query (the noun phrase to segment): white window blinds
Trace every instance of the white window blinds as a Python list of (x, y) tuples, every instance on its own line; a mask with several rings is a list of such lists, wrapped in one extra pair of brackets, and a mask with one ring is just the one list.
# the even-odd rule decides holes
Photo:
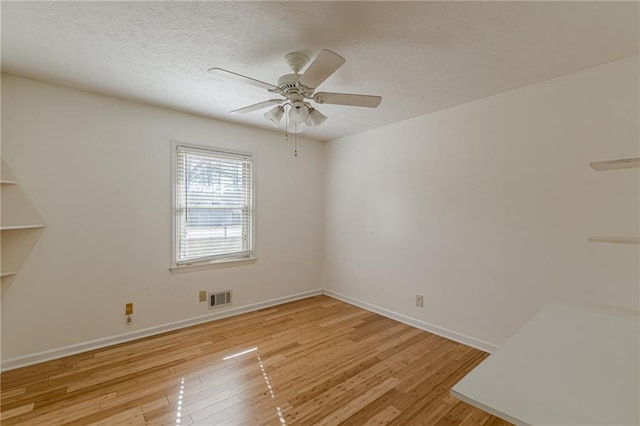
[(177, 265), (229, 258), (251, 257), (253, 239), (253, 223), (252, 156), (178, 145), (176, 149), (175, 210), (175, 256)]

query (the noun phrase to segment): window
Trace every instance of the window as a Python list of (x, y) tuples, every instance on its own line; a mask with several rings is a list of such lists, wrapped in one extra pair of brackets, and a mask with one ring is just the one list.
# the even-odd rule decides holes
[(253, 164), (251, 155), (174, 144), (175, 151), (174, 208), (175, 231), (174, 240), (174, 267), (247, 258), (251, 258), (253, 247), (253, 201), (252, 168)]

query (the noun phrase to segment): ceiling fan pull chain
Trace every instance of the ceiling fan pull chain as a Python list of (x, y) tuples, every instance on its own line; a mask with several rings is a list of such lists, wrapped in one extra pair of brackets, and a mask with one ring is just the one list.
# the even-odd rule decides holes
[(288, 143), (288, 114), (285, 114), (285, 143)]
[(297, 148), (297, 125), (299, 124), (295, 123), (294, 122), (294, 126), (296, 126), (296, 128), (294, 130), (296, 131), (294, 134), (294, 157), (297, 157), (298, 155)]

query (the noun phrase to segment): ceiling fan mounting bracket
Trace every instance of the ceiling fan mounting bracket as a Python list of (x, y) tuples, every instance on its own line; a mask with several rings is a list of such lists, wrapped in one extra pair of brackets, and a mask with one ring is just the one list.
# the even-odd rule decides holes
[(302, 53), (298, 52), (291, 52), (285, 55), (285, 60), (290, 67), (294, 73), (299, 74), (300, 70), (302, 70), (306, 65), (309, 62), (310, 58)]

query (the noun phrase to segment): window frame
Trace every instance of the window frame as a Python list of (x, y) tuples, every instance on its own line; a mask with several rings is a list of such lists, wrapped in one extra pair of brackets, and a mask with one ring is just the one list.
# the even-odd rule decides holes
[[(255, 183), (256, 163), (256, 155), (252, 153), (217, 147), (182, 142), (171, 139), (171, 198), (170, 202), (171, 234), (171, 262), (169, 270), (173, 273), (179, 273), (205, 269), (244, 265), (257, 262), (256, 251), (256, 187)], [(222, 255), (215, 258), (179, 264), (177, 258), (178, 242), (177, 233), (178, 229), (177, 220), (178, 194), (177, 187), (178, 147), (208, 152), (214, 154), (251, 157), (251, 215), (250, 222), (251, 230), (249, 255), (240, 256), (236, 254), (231, 254), (227, 256)]]

